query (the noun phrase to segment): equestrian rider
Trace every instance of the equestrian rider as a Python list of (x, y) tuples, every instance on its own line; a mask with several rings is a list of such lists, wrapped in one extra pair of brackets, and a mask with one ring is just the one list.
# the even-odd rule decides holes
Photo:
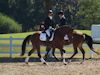
[(58, 14), (60, 19), (59, 24), (59, 26), (63, 26), (66, 25), (66, 19), (64, 15), (64, 12), (61, 10)]
[(53, 18), (53, 12), (54, 11), (50, 10), (48, 11), (48, 15), (44, 22), (45, 31), (47, 35), (47, 41), (50, 39), (54, 30), (53, 28), (56, 26), (54, 26), (55, 24)]
[[(59, 27), (67, 25), (66, 24), (66, 19), (63, 11), (61, 10), (58, 14), (60, 19), (59, 23)], [(67, 41), (70, 43), (72, 41), (70, 41), (72, 38), (72, 36), (68, 35), (70, 36), (66, 35), (66, 37), (64, 37), (66, 40)], [(68, 37), (68, 38), (67, 39), (67, 37)]]

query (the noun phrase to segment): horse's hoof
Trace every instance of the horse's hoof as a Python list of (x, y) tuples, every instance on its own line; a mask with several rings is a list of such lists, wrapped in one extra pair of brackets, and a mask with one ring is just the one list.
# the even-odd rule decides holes
[(92, 57), (88, 58), (91, 59), (92, 59)]
[(64, 65), (67, 65), (67, 63), (64, 63)]
[(71, 63), (71, 61), (72, 60), (68, 59), (68, 63)]
[(85, 64), (85, 62), (83, 61), (79, 64)]
[(24, 62), (28, 65), (30, 63), (26, 62)]
[(45, 62), (43, 62), (44, 65), (49, 65)]

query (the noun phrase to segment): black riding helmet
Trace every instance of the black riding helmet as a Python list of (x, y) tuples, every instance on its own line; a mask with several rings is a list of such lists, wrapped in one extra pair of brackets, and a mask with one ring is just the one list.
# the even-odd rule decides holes
[(64, 13), (61, 9), (59, 13), (58, 11), (58, 15), (63, 15)]
[(53, 13), (53, 11), (51, 9), (47, 12), (49, 13)]

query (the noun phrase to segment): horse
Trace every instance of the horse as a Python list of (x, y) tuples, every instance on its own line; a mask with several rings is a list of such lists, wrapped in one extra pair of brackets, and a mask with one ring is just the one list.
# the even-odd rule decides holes
[(66, 52), (63, 48), (63, 47), (65, 44), (69, 44), (68, 40), (66, 43), (64, 39), (64, 38), (67, 34), (70, 41), (71, 42), (72, 42), (74, 49), (74, 53), (70, 59), (74, 58), (72, 57), (77, 53), (77, 49), (78, 47), (81, 51), (83, 55), (83, 62), (85, 58), (85, 52), (83, 48), (82, 47), (83, 41), (86, 40), (86, 42), (91, 50), (98, 54), (100, 53), (96, 52), (92, 46), (92, 41), (91, 37), (85, 34), (84, 33), (85, 39), (83, 36), (79, 35), (77, 35), (74, 31), (74, 29), (68, 26), (64, 26), (62, 27), (61, 27), (55, 30), (54, 35), (54, 36), (53, 40), (48, 42), (44, 41), (41, 41), (39, 37), (40, 37), (40, 33), (35, 33), (31, 35), (28, 35), (23, 41), (22, 46), (22, 50), (21, 55), (22, 57), (25, 53), (26, 48), (26, 44), (29, 43), (30, 40), (32, 44), (32, 48), (29, 52), (27, 58), (26, 56), (25, 63), (29, 64), (28, 63), (31, 53), (32, 54), (36, 49), (37, 51), (38, 56), (43, 64), (47, 64), (43, 57), (41, 57), (40, 51), (40, 47), (41, 45), (45, 45), (48, 44), (48, 46), (54, 50), (56, 48), (57, 48), (61, 51), (61, 55), (63, 60), (63, 62), (66, 66), (65, 58), (65, 54)]
[[(80, 63), (83, 63), (85, 59), (85, 52), (82, 45), (83, 45), (84, 42), (86, 42), (86, 43), (90, 49), (91, 50), (95, 53), (99, 55), (100, 55), (100, 53), (94, 50), (93, 45), (93, 41), (92, 37), (84, 33), (77, 31), (73, 31), (73, 36), (71, 37), (73, 37), (71, 42), (68, 42), (68, 40), (65, 40), (65, 45), (68, 45), (73, 44), (74, 51), (73, 55), (69, 58), (68, 59), (69, 64), (70, 63), (72, 58), (78, 53), (78, 50), (77, 49), (79, 48), (83, 55), (83, 61)], [(58, 59), (57, 57), (56, 59), (55, 52), (55, 47), (52, 51), (52, 54), (57, 61)], [(47, 50), (45, 51), (47, 51), (45, 55), (45, 59), (47, 59), (48, 54), (51, 49)], [(61, 58), (63, 54), (62, 50), (60, 50), (61, 56)]]

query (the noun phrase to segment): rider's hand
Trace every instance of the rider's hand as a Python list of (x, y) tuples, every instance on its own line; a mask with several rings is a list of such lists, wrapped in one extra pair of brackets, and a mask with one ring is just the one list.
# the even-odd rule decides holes
[(57, 23), (56, 28), (56, 29), (60, 27), (59, 26)]

